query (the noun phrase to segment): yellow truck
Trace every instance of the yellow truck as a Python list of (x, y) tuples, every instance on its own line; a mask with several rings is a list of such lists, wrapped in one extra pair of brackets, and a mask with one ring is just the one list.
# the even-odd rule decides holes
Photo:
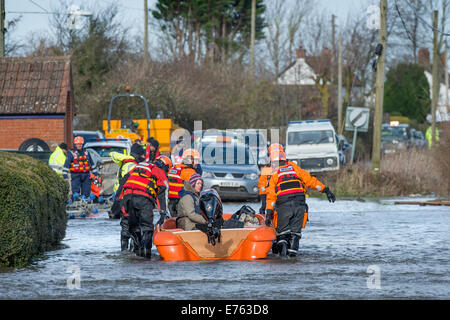
[[(137, 139), (141, 139), (144, 144), (150, 136), (154, 138), (160, 143), (160, 153), (170, 154), (171, 150), (170, 142), (173, 131), (182, 128), (178, 126), (170, 119), (150, 119), (149, 107), (146, 99), (142, 95), (136, 94), (120, 94), (113, 97), (110, 102), (108, 115), (108, 119), (103, 121), (103, 129), (105, 138), (109, 139), (114, 138), (129, 138), (133, 142)], [(147, 119), (117, 120), (111, 120), (112, 107), (114, 102), (118, 98), (140, 98), (144, 103)]]

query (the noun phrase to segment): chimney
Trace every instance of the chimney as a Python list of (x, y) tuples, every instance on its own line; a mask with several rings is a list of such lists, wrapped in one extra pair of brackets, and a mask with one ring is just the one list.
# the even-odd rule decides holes
[(327, 56), (331, 56), (332, 53), (330, 49), (326, 47), (324, 47), (322, 51), (322, 56), (327, 57)]
[(426, 67), (430, 65), (430, 55), (429, 50), (425, 48), (420, 48), (418, 54), (418, 64), (421, 66)]
[(304, 58), (302, 59), (306, 58), (306, 50), (302, 47), (300, 46), (296, 51), (296, 57), (297, 59)]

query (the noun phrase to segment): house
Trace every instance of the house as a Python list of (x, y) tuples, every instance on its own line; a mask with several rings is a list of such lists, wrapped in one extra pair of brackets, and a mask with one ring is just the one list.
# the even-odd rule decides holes
[(63, 142), (72, 147), (73, 132), (74, 100), (70, 57), (58, 57), (4, 58), (0, 58), (0, 149), (27, 151), (48, 151), (51, 147)]
[[(324, 95), (328, 95), (328, 117), (331, 112), (335, 112), (336, 106), (336, 94), (330, 91), (331, 81), (332, 53), (330, 49), (324, 48), (319, 56), (307, 56), (304, 48), (301, 47), (296, 50), (296, 60), (287, 66), (278, 76), (276, 80), (276, 84), (282, 87), (291, 87), (301, 91), (302, 100), (299, 102), (302, 109), (302, 118), (306, 119), (311, 118), (316, 118), (321, 116), (321, 108), (325, 102)], [(343, 99), (351, 99), (347, 96), (360, 92), (359, 87), (360, 85), (358, 79), (353, 79), (350, 93), (346, 91), (345, 85), (342, 89), (342, 95)]]
[[(450, 88), (445, 84), (445, 80), (441, 78), (439, 89), (439, 93), (436, 110), (436, 122), (446, 121), (450, 121)], [(418, 55), (418, 61), (419, 65), (425, 67), (425, 76), (427, 79), (430, 89), (430, 99), (432, 99), (432, 77), (430, 59), (430, 55), (429, 50), (425, 48), (420, 48)], [(427, 115), (427, 120), (431, 121), (431, 114)], [(444, 55), (441, 56), (442, 61), (444, 61)], [(447, 77), (448, 75), (448, 69), (447, 71)]]

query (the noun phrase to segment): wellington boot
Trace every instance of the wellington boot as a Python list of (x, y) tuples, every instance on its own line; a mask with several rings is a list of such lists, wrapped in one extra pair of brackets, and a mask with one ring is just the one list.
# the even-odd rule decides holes
[(281, 258), (287, 258), (287, 249), (288, 243), (284, 240), (282, 240), (278, 242), (277, 245), (278, 252)]
[(122, 239), (121, 242), (121, 251), (127, 251), (129, 246), (129, 242), (128, 239), (124, 240), (126, 239)]

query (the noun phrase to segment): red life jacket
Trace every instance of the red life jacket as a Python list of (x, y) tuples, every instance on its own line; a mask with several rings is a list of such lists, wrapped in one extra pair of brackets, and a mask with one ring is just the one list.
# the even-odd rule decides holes
[(180, 196), (177, 194), (183, 189), (184, 185), (184, 181), (181, 178), (181, 174), (182, 170), (187, 166), (183, 164), (181, 164), (173, 167), (169, 170), (167, 176), (168, 176), (169, 186), (169, 192), (168, 197), (171, 199), (180, 199)]
[(278, 179), (277, 186), (276, 184), (275, 191), (278, 198), (285, 196), (297, 194), (304, 195), (304, 189), (301, 180), (294, 169), (293, 166), (288, 164), (288, 165), (281, 166), (277, 169)]
[(70, 172), (76, 173), (80, 173), (89, 172), (91, 169), (88, 159), (87, 155), (88, 155), (86, 150), (82, 150), (82, 154), (81, 154), (77, 151), (71, 150), (74, 159), (73, 160), (70, 165)]
[(157, 181), (157, 177), (152, 173), (152, 169), (157, 166), (151, 163), (142, 162), (138, 164), (130, 171), (130, 175), (129, 177), (123, 186), (122, 196), (130, 194), (142, 195), (156, 200), (159, 187), (158, 188)]

